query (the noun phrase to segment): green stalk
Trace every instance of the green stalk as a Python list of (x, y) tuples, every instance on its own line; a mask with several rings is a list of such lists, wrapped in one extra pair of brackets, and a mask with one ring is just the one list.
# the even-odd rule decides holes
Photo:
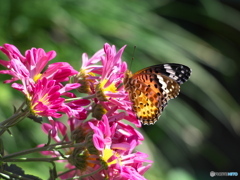
[(14, 114), (10, 117), (2, 122), (0, 124), (1, 131), (0, 132), (0, 136), (10, 127), (18, 123), (28, 116), (30, 113), (31, 112), (27, 109), (24, 109), (26, 110), (20, 112), (17, 110), (15, 114)]
[(65, 145), (62, 141), (61, 144), (54, 144), (46, 146), (33, 148), (26, 150), (10, 154), (2, 157), (1, 160), (1, 161), (6, 162), (10, 161), (10, 159), (15, 157), (28, 154), (41, 151), (50, 151), (59, 149), (68, 148), (74, 147), (85, 146), (86, 143), (80, 143), (72, 144), (72, 142), (66, 142)]
[(24, 180), (32, 180), (30, 178), (26, 178), (16, 174), (5, 171), (1, 171), (0, 174), (2, 176), (7, 179), (11, 179)]
[(13, 159), (9, 159), (6, 161), (4, 162), (52, 162), (58, 160), (64, 160), (64, 158), (60, 156), (59, 157), (49, 158), (21, 158)]
[(96, 97), (96, 94), (92, 94), (94, 95), (91, 95), (84, 97), (70, 98), (65, 100), (65, 102), (70, 102), (75, 100), (86, 99), (91, 99)]

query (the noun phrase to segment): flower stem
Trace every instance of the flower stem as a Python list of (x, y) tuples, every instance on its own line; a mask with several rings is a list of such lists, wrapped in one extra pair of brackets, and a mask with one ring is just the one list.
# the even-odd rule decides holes
[(10, 127), (14, 125), (22, 120), (27, 117), (30, 113), (28, 109), (26, 108), (25, 110), (21, 111), (17, 110), (12, 116), (0, 123), (0, 128), (1, 128), (0, 132), (0, 136)]
[(38, 161), (36, 162), (42, 162), (40, 161), (45, 162), (52, 162), (58, 160), (64, 160), (64, 158), (60, 156), (59, 157), (49, 158), (25, 158), (11, 159), (6, 160), (5, 162), (34, 162)]
[(59, 144), (54, 144), (46, 146), (33, 148), (26, 150), (10, 154), (2, 157), (0, 160), (6, 162), (4, 161), (8, 161), (12, 158), (22, 155), (24, 155), (36, 152), (43, 151), (50, 151), (64, 148), (77, 147), (81, 146), (85, 146), (85, 143), (78, 143), (74, 144), (71, 142), (67, 142), (65, 143), (61, 142), (61, 144), (57, 143)]
[(5, 171), (0, 171), (0, 174), (1, 176), (7, 178), (5, 179), (10, 179), (25, 180), (32, 180), (30, 178), (26, 178), (17, 174), (12, 173)]
[(94, 95), (91, 95), (84, 97), (70, 98), (65, 100), (65, 102), (68, 102), (76, 100), (85, 99), (91, 99), (96, 97), (96, 94), (92, 94)]

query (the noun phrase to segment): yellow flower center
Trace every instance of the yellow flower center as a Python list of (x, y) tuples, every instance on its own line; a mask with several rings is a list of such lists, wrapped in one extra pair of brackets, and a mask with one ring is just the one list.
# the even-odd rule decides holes
[(113, 92), (113, 93), (117, 92), (117, 87), (116, 89), (115, 83), (112, 83), (106, 87), (105, 86), (107, 82), (107, 79), (105, 79), (101, 81), (96, 87), (96, 94), (97, 98), (101, 101), (105, 101), (109, 100), (107, 99), (108, 95), (107, 97), (104, 92), (108, 91), (109, 92)]
[(114, 83), (112, 83), (108, 86), (104, 88), (105, 84), (107, 83), (107, 79), (105, 79), (100, 83), (100, 87), (104, 90), (102, 91), (109, 91), (114, 93), (118, 91), (115, 90), (117, 89)]
[(41, 73), (38, 74), (33, 77), (33, 79), (36, 83), (37, 82), (38, 78), (39, 80), (42, 75)]
[(108, 149), (104, 149), (102, 159), (103, 160), (107, 163), (108, 167), (109, 166), (113, 164), (116, 164), (118, 162), (119, 158), (115, 159), (114, 159), (111, 161), (108, 160), (113, 156), (113, 155), (118, 156), (117, 154), (112, 151), (114, 150)]
[(47, 99), (48, 94), (46, 94), (36, 102), (35, 101), (33, 105), (32, 102), (33, 104), (32, 99), (32, 95), (31, 97), (28, 93), (27, 98), (29, 103), (29, 107), (30, 107), (32, 113), (36, 115), (38, 115), (39, 112), (42, 112), (40, 111), (35, 110), (35, 108), (39, 102), (41, 102), (45, 105), (48, 105), (49, 104), (48, 97)]

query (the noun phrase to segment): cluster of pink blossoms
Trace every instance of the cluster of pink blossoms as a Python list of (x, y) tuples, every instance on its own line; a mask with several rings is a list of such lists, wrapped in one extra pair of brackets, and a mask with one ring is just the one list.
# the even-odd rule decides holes
[[(42, 124), (42, 128), (45, 133), (49, 134), (54, 141), (60, 145), (70, 143), (74, 146), (67, 148), (63, 148), (62, 152), (55, 150), (47, 151), (43, 151), (42, 154), (54, 157), (65, 157), (60, 162), (66, 162), (67, 173), (61, 173), (60, 179), (66, 179), (76, 177), (81, 177), (85, 179), (129, 179), (134, 180), (144, 179), (143, 174), (148, 170), (151, 165), (151, 161), (146, 160), (147, 155), (140, 152), (134, 152), (135, 147), (139, 145), (144, 139), (142, 135), (130, 125), (126, 124), (121, 120), (125, 119), (138, 127), (142, 126), (132, 111), (131, 104), (127, 94), (122, 86), (124, 75), (127, 69), (127, 64), (121, 60), (125, 45), (117, 52), (114, 46), (107, 44), (90, 58), (84, 53), (82, 57), (82, 66), (79, 71), (74, 70), (67, 62), (52, 63), (46, 68), (47, 63), (57, 55), (54, 51), (46, 52), (42, 49), (33, 48), (26, 51), (24, 57), (15, 46), (8, 44), (4, 44), (0, 49), (4, 53), (8, 56), (10, 61), (0, 60), (0, 64), (6, 67), (9, 70), (1, 70), (0, 74), (8, 74), (12, 76), (11, 80), (6, 80), (5, 83), (13, 83), (12, 87), (17, 90), (22, 92), (26, 97), (28, 109), (31, 115), (39, 117), (47, 117), (48, 122)], [(68, 117), (67, 123), (56, 119), (64, 114)], [(81, 94), (81, 98), (76, 97), (77, 92), (84, 93), (85, 97)], [(75, 89), (76, 93), (68, 92)]]

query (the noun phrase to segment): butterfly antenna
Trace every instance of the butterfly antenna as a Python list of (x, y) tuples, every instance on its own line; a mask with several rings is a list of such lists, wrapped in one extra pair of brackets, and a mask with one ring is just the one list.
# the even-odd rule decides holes
[(129, 69), (131, 69), (133, 60), (134, 60), (134, 56), (136, 48), (136, 46), (134, 46), (132, 57), (130, 64)]

